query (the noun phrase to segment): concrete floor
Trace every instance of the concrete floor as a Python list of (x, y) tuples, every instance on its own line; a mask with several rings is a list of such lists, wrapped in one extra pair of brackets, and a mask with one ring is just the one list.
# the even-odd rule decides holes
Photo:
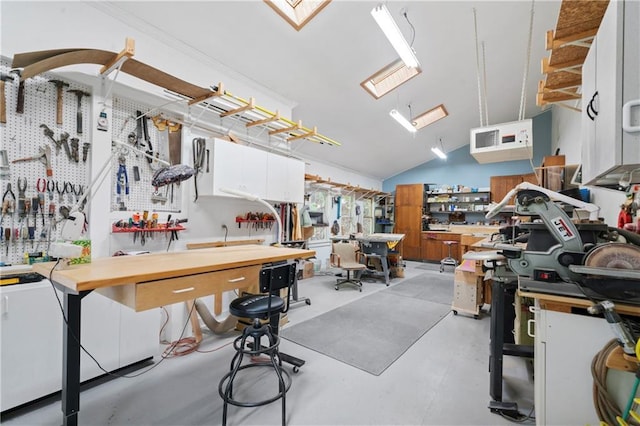
[[(305, 359), (306, 363), (297, 374), (292, 374), (293, 384), (287, 395), (287, 420), (290, 425), (500, 425), (512, 422), (486, 408), (490, 400), (488, 367), (490, 316), (485, 313), (477, 320), (467, 316), (449, 314), (378, 377), (283, 339), (280, 347), (282, 351)], [(206, 333), (200, 348), (201, 352), (164, 360), (161, 365), (147, 373), (132, 379), (118, 378), (84, 390), (81, 395), (80, 425), (188, 425), (221, 424), (222, 402), (217, 390), (219, 380), (227, 371), (233, 352), (231, 345), (234, 335), (222, 337)], [(334, 291), (335, 275), (328, 273), (299, 281), (300, 295), (311, 298), (311, 305), (300, 304), (289, 311), (290, 324), (295, 324), (386, 287), (383, 282), (365, 282), (361, 293), (349, 287)], [(521, 358), (505, 357), (504, 380), (504, 400), (517, 402), (521, 412), (528, 414), (533, 406), (533, 386), (530, 362)], [(60, 399), (47, 401), (32, 409), (18, 411), (2, 418), (3, 425), (60, 425), (62, 417)], [(228, 423), (238, 425), (268, 425), (281, 423), (281, 404), (277, 402), (259, 408), (242, 408), (230, 406)], [(425, 264), (407, 261), (404, 280), (425, 272), (438, 273), (424, 270)], [(391, 286), (400, 283), (403, 279), (392, 279)]]

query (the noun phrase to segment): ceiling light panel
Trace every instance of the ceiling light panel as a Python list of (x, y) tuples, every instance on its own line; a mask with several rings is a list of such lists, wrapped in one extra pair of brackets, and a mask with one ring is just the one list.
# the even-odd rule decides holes
[(359, 84), (376, 99), (380, 98), (417, 75), (421, 74), (422, 70), (419, 68), (410, 68), (406, 66), (402, 60), (399, 59), (394, 62), (386, 66)]
[(400, 112), (395, 109), (394, 109), (390, 111), (390, 116), (393, 118), (400, 124), (408, 131), (412, 133), (414, 133), (418, 130), (411, 124), (411, 122), (404, 117)]
[(446, 109), (442, 103), (434, 108), (431, 109), (413, 118), (412, 118), (411, 122), (416, 129), (420, 129), (429, 125), (449, 115)]
[(437, 155), (439, 158), (443, 159), (447, 159), (447, 155), (440, 149), (436, 147), (432, 147), (431, 149), (433, 153)]

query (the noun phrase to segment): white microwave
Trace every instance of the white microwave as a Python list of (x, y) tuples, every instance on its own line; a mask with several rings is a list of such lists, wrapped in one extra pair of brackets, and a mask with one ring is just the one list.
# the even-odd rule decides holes
[(511, 122), (471, 129), (470, 134), (470, 154), (480, 163), (488, 163), (528, 159), (532, 157), (533, 153), (533, 144), (532, 121), (531, 119)]

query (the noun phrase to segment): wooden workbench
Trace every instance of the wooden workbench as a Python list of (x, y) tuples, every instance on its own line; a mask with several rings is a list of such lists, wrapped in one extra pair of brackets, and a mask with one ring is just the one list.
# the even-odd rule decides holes
[(315, 252), (311, 250), (255, 245), (242, 245), (206, 249), (103, 258), (95, 259), (90, 264), (74, 265), (67, 268), (53, 270), (55, 262), (33, 264), (33, 270), (50, 279), (58, 289), (64, 292), (64, 311), (66, 323), (63, 327), (63, 362), (62, 397), (63, 425), (76, 425), (78, 421), (80, 382), (80, 327), (82, 298), (95, 289), (102, 294), (139, 311), (192, 299), (228, 289), (243, 288), (258, 279), (259, 272), (263, 265), (314, 256)]

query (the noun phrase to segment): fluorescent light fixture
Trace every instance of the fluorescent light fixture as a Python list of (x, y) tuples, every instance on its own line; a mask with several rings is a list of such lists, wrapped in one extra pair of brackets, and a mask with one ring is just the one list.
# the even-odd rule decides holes
[(431, 149), (433, 153), (435, 153), (438, 157), (442, 159), (446, 159), (447, 157), (447, 156), (443, 151), (436, 147), (432, 147)]
[(412, 133), (415, 133), (417, 130), (402, 114), (395, 109), (392, 109), (389, 114), (393, 118), (407, 130)]
[(422, 72), (420, 68), (408, 68), (401, 59), (397, 60), (386, 66), (359, 84), (377, 100), (394, 89)]
[(415, 68), (419, 67), (419, 63), (412, 48), (407, 42), (388, 10), (384, 4), (378, 4), (371, 12), (373, 17), (391, 44), (407, 67), (411, 68)]
[(411, 119), (412, 123), (416, 129), (420, 129), (437, 121), (447, 116), (449, 114), (443, 104), (437, 106)]

